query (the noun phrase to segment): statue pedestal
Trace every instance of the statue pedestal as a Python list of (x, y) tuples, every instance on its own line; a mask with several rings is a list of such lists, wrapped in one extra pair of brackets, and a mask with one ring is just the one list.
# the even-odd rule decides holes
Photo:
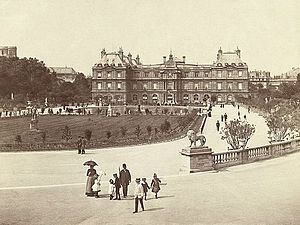
[(212, 149), (207, 147), (208, 146), (197, 146), (195, 147), (187, 147), (181, 150), (180, 155), (181, 153), (183, 161), (183, 165), (180, 170), (180, 171), (184, 173), (192, 173), (196, 172), (209, 171), (214, 169), (213, 166), (213, 162)]

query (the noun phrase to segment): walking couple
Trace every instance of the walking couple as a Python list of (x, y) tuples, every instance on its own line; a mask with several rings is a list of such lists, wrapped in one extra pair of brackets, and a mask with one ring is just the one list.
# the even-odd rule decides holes
[(78, 136), (77, 144), (78, 154), (85, 154), (85, 150), (87, 142), (87, 139), (84, 137)]

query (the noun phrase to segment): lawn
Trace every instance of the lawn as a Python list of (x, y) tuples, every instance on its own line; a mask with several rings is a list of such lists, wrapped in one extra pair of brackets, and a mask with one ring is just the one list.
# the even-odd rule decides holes
[(111, 140), (122, 136), (120, 131), (121, 127), (127, 127), (126, 138), (131, 138), (136, 137), (135, 130), (138, 125), (140, 125), (141, 131), (141, 137), (145, 137), (148, 135), (146, 127), (150, 125), (152, 128), (152, 133), (154, 133), (154, 128), (157, 127), (160, 131), (160, 125), (166, 120), (170, 121), (172, 131), (179, 127), (179, 118), (183, 116), (175, 115), (127, 115), (116, 117), (107, 117), (95, 115), (77, 116), (46, 115), (38, 117), (38, 125), (40, 133), (32, 132), (29, 131), (29, 126), (31, 117), (27, 117), (6, 119), (0, 119), (0, 143), (14, 143), (16, 135), (21, 135), (22, 141), (23, 143), (42, 142), (41, 134), (42, 132), (46, 132), (46, 142), (62, 142), (62, 135), (64, 127), (68, 125), (72, 133), (72, 141), (75, 141), (79, 135), (84, 136), (84, 131), (89, 128), (92, 132), (92, 136), (91, 140), (107, 140), (107, 133), (109, 130), (112, 134)]

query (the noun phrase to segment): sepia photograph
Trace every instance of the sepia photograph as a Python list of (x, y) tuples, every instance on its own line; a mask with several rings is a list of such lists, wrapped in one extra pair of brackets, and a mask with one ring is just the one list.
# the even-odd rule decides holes
[(300, 1), (294, 0), (86, 0), (0, 0), (0, 24), (1, 28), (0, 47), (0, 225), (250, 225), (300, 225)]

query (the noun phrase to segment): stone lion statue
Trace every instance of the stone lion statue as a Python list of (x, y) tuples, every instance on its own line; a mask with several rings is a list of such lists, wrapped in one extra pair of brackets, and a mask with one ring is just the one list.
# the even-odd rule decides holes
[(200, 142), (200, 146), (204, 146), (205, 142), (206, 144), (206, 139), (204, 135), (197, 133), (193, 130), (189, 130), (187, 133), (187, 137), (188, 137), (190, 141), (190, 145), (189, 147), (193, 146), (192, 145), (193, 143), (196, 148), (196, 142), (198, 141)]

